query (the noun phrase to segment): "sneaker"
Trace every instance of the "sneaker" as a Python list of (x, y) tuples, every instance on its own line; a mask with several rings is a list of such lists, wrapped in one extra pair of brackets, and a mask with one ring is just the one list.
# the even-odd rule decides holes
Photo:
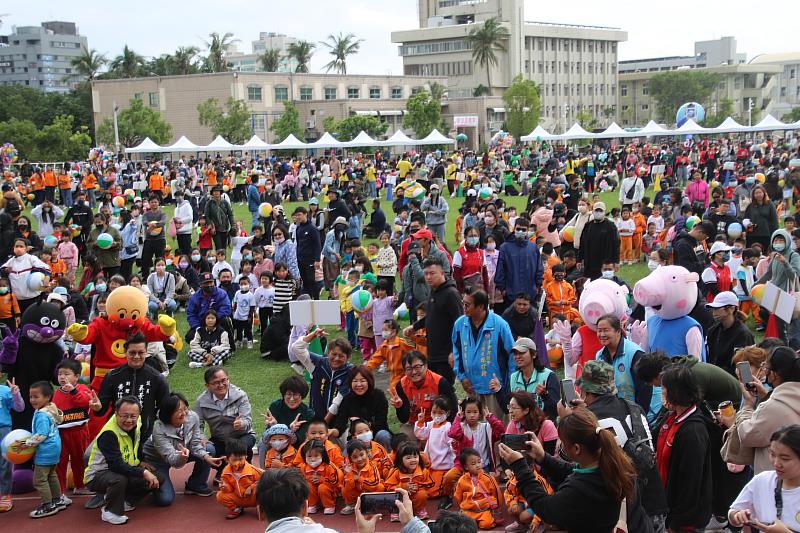
[(225, 516), (226, 519), (235, 519), (242, 515), (244, 511), (245, 510), (241, 507), (236, 507), (228, 512)]
[(124, 512), (134, 511), (136, 509), (135, 505), (132, 504), (127, 501), (125, 501), (124, 504)]
[(318, 511), (318, 507), (316, 506), (309, 506), (307, 510), (307, 514), (316, 514)]
[(269, 351), (261, 353), (261, 358), (263, 359), (267, 359), (271, 355), (271, 351)]
[(399, 514), (395, 513), (392, 513), (390, 516), (390, 522), (400, 522)]
[(248, 340), (247, 343), (247, 348), (249, 349), (253, 349), (254, 345), (254, 344), (252, 340)]
[(128, 521), (128, 517), (124, 515), (117, 515), (109, 511), (103, 506), (101, 513), (101, 520), (114, 525), (120, 525), (124, 524)]
[(59, 511), (65, 509), (72, 504), (72, 500), (66, 497), (63, 493), (58, 500), (54, 500), (52, 503), (57, 507)]
[(99, 508), (103, 506), (105, 502), (105, 494), (97, 493), (85, 503), (84, 507), (87, 509), (95, 509)]
[(343, 515), (348, 515), (353, 514), (355, 510), (355, 506), (353, 505), (347, 505), (341, 509), (340, 514)]
[(59, 508), (51, 502), (40, 504), (37, 508), (29, 513), (29, 517), (36, 519), (54, 515), (59, 512)]
[(424, 520), (428, 518), (428, 513), (426, 509), (422, 509), (417, 513), (417, 517), (421, 520)]
[(328, 508), (324, 508), (323, 513), (325, 515), (331, 515), (335, 514), (335, 507), (330, 507)]
[(453, 502), (451, 497), (447, 495), (444, 495), (440, 500), (438, 506), (438, 510), (446, 510), (450, 508), (452, 506)]
[(303, 377), (306, 369), (302, 364), (296, 362), (291, 364), (291, 367), (294, 372)]
[(184, 495), (193, 495), (205, 497), (213, 496), (213, 491), (207, 487), (201, 488), (191, 488), (187, 486), (184, 491)]
[(77, 488), (73, 489), (72, 494), (75, 496), (90, 496), (95, 494), (95, 493), (86, 487), (81, 487), (83, 488)]
[(721, 532), (726, 531), (726, 527), (728, 526), (728, 522), (725, 518), (721, 518), (714, 516), (712, 516), (708, 524), (706, 525), (705, 530), (709, 532)]
[(13, 507), (13, 503), (12, 499), (10, 495), (4, 495), (0, 500), (0, 513), (9, 512)]
[(508, 533), (524, 533), (530, 529), (530, 526), (522, 524), (516, 521), (503, 528)]
[(197, 368), (201, 368), (204, 366), (202, 362), (201, 362), (192, 361), (188, 363), (189, 368), (193, 368), (193, 369)]

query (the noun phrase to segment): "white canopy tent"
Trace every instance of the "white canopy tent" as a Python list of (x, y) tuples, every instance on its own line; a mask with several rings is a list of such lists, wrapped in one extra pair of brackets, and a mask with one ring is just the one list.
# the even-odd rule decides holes
[(165, 147), (161, 149), (162, 152), (175, 153), (192, 153), (200, 151), (200, 147), (191, 141), (185, 136), (181, 136), (176, 142), (171, 145)]
[(544, 141), (549, 141), (558, 139), (558, 136), (550, 133), (540, 125), (537, 125), (535, 129), (529, 134), (521, 137), (520, 139), (522, 142), (537, 141), (539, 140)]
[(219, 134), (212, 142), (207, 145), (200, 147), (198, 151), (203, 151), (207, 152), (216, 151), (230, 151), (239, 150), (239, 147), (230, 143), (221, 136)]
[(270, 145), (264, 141), (259, 137), (257, 135), (253, 135), (247, 142), (242, 145), (237, 145), (237, 148), (243, 150), (263, 150), (265, 151), (269, 149)]
[(703, 127), (696, 123), (693, 119), (689, 118), (681, 127), (671, 131), (672, 134), (677, 135), (687, 135), (710, 134), (714, 133), (713, 129)]
[(768, 114), (757, 124), (749, 128), (750, 131), (767, 131), (786, 130), (793, 129), (797, 126), (793, 124), (787, 124), (780, 121), (770, 114)]
[(349, 141), (341, 143), (341, 146), (349, 148), (352, 147), (374, 147), (380, 145), (381, 141), (377, 141), (369, 136), (366, 132), (361, 130), (356, 137)]
[(602, 132), (594, 134), (594, 138), (623, 138), (635, 136), (636, 134), (625, 130), (620, 127), (616, 122), (613, 122)]
[(662, 127), (652, 120), (650, 120), (644, 127), (637, 131), (630, 133), (635, 133), (635, 136), (639, 137), (648, 136), (668, 136), (673, 134), (671, 130), (668, 130)]
[(563, 134), (558, 135), (558, 139), (563, 140), (590, 139), (595, 138), (595, 134), (588, 132), (577, 123), (575, 123), (568, 131)]
[(306, 148), (313, 149), (323, 149), (338, 148), (342, 147), (343, 143), (334, 138), (330, 133), (326, 132), (316, 141), (308, 144)]
[(381, 146), (411, 146), (417, 142), (403, 133), (402, 130), (398, 130), (386, 140), (381, 142)]
[(413, 145), (431, 145), (454, 144), (455, 140), (445, 136), (436, 129), (433, 129), (425, 138), (418, 140), (414, 141)]
[(126, 148), (125, 151), (127, 153), (158, 153), (163, 151), (162, 147), (157, 144), (147, 137), (138, 145), (134, 147)]
[(289, 134), (281, 143), (269, 145), (271, 150), (300, 150), (308, 148), (308, 144), (303, 142), (296, 138), (293, 134)]
[(715, 128), (713, 128), (713, 133), (742, 133), (748, 131), (748, 127), (740, 124), (735, 120), (731, 117), (727, 117), (721, 124)]

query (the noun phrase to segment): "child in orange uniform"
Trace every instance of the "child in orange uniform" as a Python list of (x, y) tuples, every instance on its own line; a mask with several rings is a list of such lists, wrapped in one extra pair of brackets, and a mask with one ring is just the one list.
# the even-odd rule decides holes
[(265, 431), (263, 435), (262, 441), (259, 446), (259, 453), (260, 463), (263, 469), (276, 468), (286, 468), (294, 466), (294, 462), (297, 456), (297, 451), (292, 445), (292, 441), (295, 437), (289, 427), (284, 424), (274, 424)]
[(368, 458), (379, 468), (382, 477), (385, 477), (392, 468), (392, 463), (387, 452), (384, 447), (373, 439), (373, 433), (368, 422), (362, 419), (353, 419), (350, 424), (349, 433), (352, 438), (361, 441), (365, 446), (368, 454)]
[(421, 441), (425, 441), (425, 451), (431, 460), (430, 474), (434, 484), (429, 492), (429, 496), (435, 498), (443, 496), (443, 485), (444, 475), (454, 466), (454, 453), (450, 445), (450, 439), (448, 435), (451, 425), (447, 419), (451, 408), (446, 398), (439, 397), (434, 400), (431, 409), (432, 421), (426, 423), (424, 410), (418, 415), (418, 419), (414, 427), (414, 435)]
[(225, 519), (234, 519), (239, 517), (247, 507), (256, 507), (256, 487), (262, 471), (246, 461), (247, 451), (245, 444), (240, 440), (232, 439), (225, 443), (228, 454), (226, 459), (228, 464), (224, 468), (220, 478), (219, 490), (216, 495), (217, 501), (229, 510)]
[[(434, 483), (430, 476), (428, 469), (421, 464), (418, 444), (409, 442), (400, 447), (394, 462), (395, 467), (386, 479), (384, 484), (387, 491), (392, 491), (399, 487), (404, 489), (408, 492), (412, 502), (414, 512), (418, 518), (425, 519), (428, 515), (426, 508), (429, 495), (428, 490), (433, 487)], [(399, 522), (399, 515), (392, 513), (391, 522)]]
[(12, 332), (16, 331), (21, 313), (16, 296), (10, 291), (8, 278), (0, 278), (0, 322), (6, 325)]
[(308, 443), (315, 440), (321, 443), (324, 443), (324, 447), (330, 462), (338, 468), (342, 468), (344, 464), (344, 460), (340, 448), (327, 438), (329, 429), (327, 423), (321, 419), (313, 419), (308, 424), (306, 436), (306, 442), (301, 445), (297, 450), (297, 454), (294, 461), (295, 465), (299, 468), (303, 461), (303, 451)]
[(493, 477), (484, 472), (481, 459), (481, 454), (473, 448), (463, 448), (459, 455), (459, 461), (464, 468), (465, 472), (457, 482), (454, 494), (454, 498), (464, 514), (474, 519), (480, 529), (492, 529), (499, 523), (493, 514), (499, 509), (502, 498), (498, 484)]
[(643, 236), (647, 228), (647, 222), (644, 216), (640, 211), (641, 205), (639, 202), (635, 202), (632, 206), (632, 218), (635, 224), (635, 228), (633, 238), (633, 257), (635, 263), (640, 261), (643, 249)]
[(323, 514), (330, 515), (335, 513), (336, 498), (343, 479), (342, 472), (331, 461), (323, 443), (318, 440), (312, 440), (305, 443), (302, 449), (301, 461), (299, 467), (309, 484), (308, 509), (308, 514), (317, 514), (320, 502), (323, 507)]
[(552, 267), (552, 280), (548, 283), (544, 284), (545, 296), (550, 323), (553, 324), (553, 315), (558, 314), (563, 314), (570, 323), (582, 320), (578, 311), (575, 307), (577, 303), (574, 286), (565, 280), (566, 274), (565, 268), (563, 264), (559, 263)]
[(371, 356), (365, 365), (373, 371), (385, 362), (390, 378), (390, 388), (394, 388), (405, 374), (405, 371), (402, 362), (403, 355), (408, 351), (415, 349), (415, 343), (408, 341), (397, 336), (399, 329), (399, 324), (394, 320), (387, 320), (382, 325), (382, 337), (383, 341), (380, 346)]
[[(510, 525), (506, 527), (506, 531), (528, 531), (532, 529), (537, 532), (541, 529), (536, 529), (543, 522), (528, 506), (524, 496), (520, 491), (517, 485), (517, 481), (510, 469), (506, 469), (505, 472), (508, 479), (505, 490), (504, 498), (508, 511), (511, 516), (515, 517), (516, 521)], [(532, 471), (535, 481), (541, 484), (547, 494), (552, 494), (553, 490), (547, 480), (533, 467)]]
[(379, 466), (369, 456), (368, 446), (362, 441), (356, 439), (350, 441), (347, 446), (347, 457), (348, 461), (344, 468), (344, 482), (342, 492), (345, 506), (341, 511), (341, 515), (348, 515), (353, 513), (355, 509), (355, 504), (360, 495), (364, 493), (383, 492), (384, 488)]

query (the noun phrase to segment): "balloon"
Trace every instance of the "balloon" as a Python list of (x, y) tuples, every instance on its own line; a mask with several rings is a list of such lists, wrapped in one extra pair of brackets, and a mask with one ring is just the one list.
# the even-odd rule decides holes
[(96, 240), (97, 245), (102, 249), (109, 249), (113, 242), (113, 237), (109, 234), (104, 232), (99, 235)]
[(488, 187), (482, 187), (479, 191), (479, 198), (482, 199), (488, 199), (492, 196), (493, 192), (492, 188), (487, 186)]
[(223, 192), (228, 192), (230, 188), (228, 185), (223, 185)]
[(36, 292), (40, 292), (44, 289), (47, 284), (47, 278), (45, 274), (41, 272), (32, 272), (27, 279), (27, 285), (30, 290)]
[(782, 188), (783, 188), (785, 184), (785, 180), (782, 179), (778, 181), (778, 186)]
[(712, 180), (710, 184), (711, 189), (719, 187), (720, 185), (719, 181), (715, 180)]
[(735, 239), (741, 236), (743, 231), (742, 225), (738, 222), (734, 222), (729, 225), (727, 230), (728, 236)]
[(360, 289), (352, 294), (350, 298), (351, 303), (353, 307), (356, 311), (361, 312), (368, 310), (372, 304), (372, 297), (370, 292), (364, 289)]
[(78, 380), (79, 383), (87, 385), (90, 383), (90, 363), (83, 361), (81, 363), (81, 373)]
[(25, 441), (32, 436), (29, 431), (22, 429), (18, 429), (10, 431), (0, 444), (3, 456), (10, 462), (14, 464), (23, 464), (31, 459), (35, 452), (35, 447), (25, 445)]
[(33, 485), (33, 470), (29, 468), (21, 468), (14, 466), (12, 474), (12, 494), (23, 494), (32, 492), (34, 490)]
[(757, 284), (752, 287), (750, 291), (751, 296), (755, 302), (760, 304), (761, 300), (762, 300), (765, 288), (765, 284)]
[(700, 222), (700, 218), (695, 215), (691, 215), (693, 216), (688, 217), (685, 222), (685, 227), (687, 231), (691, 230), (696, 223)]
[(132, 189), (126, 189), (123, 194), (131, 200), (133, 200), (135, 196), (135, 191)]
[(420, 187), (412, 189), (411, 194), (412, 192), (412, 198), (415, 199), (420, 199), (424, 198), (425, 194), (425, 190), (424, 187), (420, 186)]
[(115, 207), (120, 208), (124, 207), (126, 202), (125, 197), (121, 196), (117, 196), (112, 199), (112, 203)]
[(76, 237), (77, 236), (81, 233), (81, 227), (75, 224), (70, 224), (68, 228), (72, 237)]
[(692, 119), (698, 123), (702, 122), (705, 118), (705, 111), (703, 106), (696, 102), (688, 102), (680, 106), (676, 114), (676, 127), (681, 127), (687, 120)]
[(4, 143), (0, 149), (0, 159), (4, 165), (8, 165), (12, 164), (16, 162), (18, 157), (18, 152), (14, 145), (10, 143)]
[(31, 201), (35, 199), (35, 195), (33, 193), (29, 193), (27, 196), (27, 200)]
[(562, 230), (562, 234), (561, 236), (564, 241), (572, 243), (574, 240), (574, 226), (567, 226)]
[(409, 312), (407, 306), (404, 301), (394, 312), (392, 317), (396, 320), (404, 320), (409, 318)]
[(273, 208), (271, 204), (267, 202), (263, 202), (265, 203), (260, 204), (258, 212), (260, 217), (266, 218), (270, 216)]
[(43, 240), (43, 241), (45, 248), (53, 249), (58, 243), (58, 238), (53, 235), (47, 235)]
[(756, 180), (760, 183), (764, 183), (765, 179), (765, 175), (764, 174), (759, 172), (760, 173), (756, 173), (755, 176)]

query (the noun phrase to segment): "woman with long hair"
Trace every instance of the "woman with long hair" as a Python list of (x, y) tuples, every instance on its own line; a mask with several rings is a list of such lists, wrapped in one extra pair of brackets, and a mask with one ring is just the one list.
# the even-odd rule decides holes
[(538, 405), (532, 393), (521, 391), (512, 393), (508, 406), (510, 421), (506, 429), (506, 434), (519, 434), (531, 432), (536, 435), (547, 453), (554, 454), (558, 437), (558, 433), (555, 425)]
[[(556, 525), (571, 533), (609, 533), (624, 515), (629, 532), (653, 533), (652, 522), (642, 508), (637, 490), (635, 467), (616, 442), (612, 432), (599, 426), (596, 416), (582, 406), (562, 420), (558, 431), (566, 461), (547, 453), (535, 435), (527, 444), (527, 456), (503, 444), (499, 444), (499, 454), (506, 463), (510, 465), (516, 479), (518, 488), (535, 514), (545, 523)], [(558, 490), (551, 495), (535, 480), (526, 456), (540, 465), (542, 473)]]
[(774, 231), (778, 229), (778, 219), (777, 212), (765, 188), (761, 184), (757, 184), (752, 189), (750, 195), (750, 203), (744, 212), (743, 219), (749, 221), (749, 226), (746, 226), (747, 231), (746, 236), (746, 244), (749, 249), (755, 242), (760, 243), (764, 249), (768, 249), (770, 242), (770, 237)]

